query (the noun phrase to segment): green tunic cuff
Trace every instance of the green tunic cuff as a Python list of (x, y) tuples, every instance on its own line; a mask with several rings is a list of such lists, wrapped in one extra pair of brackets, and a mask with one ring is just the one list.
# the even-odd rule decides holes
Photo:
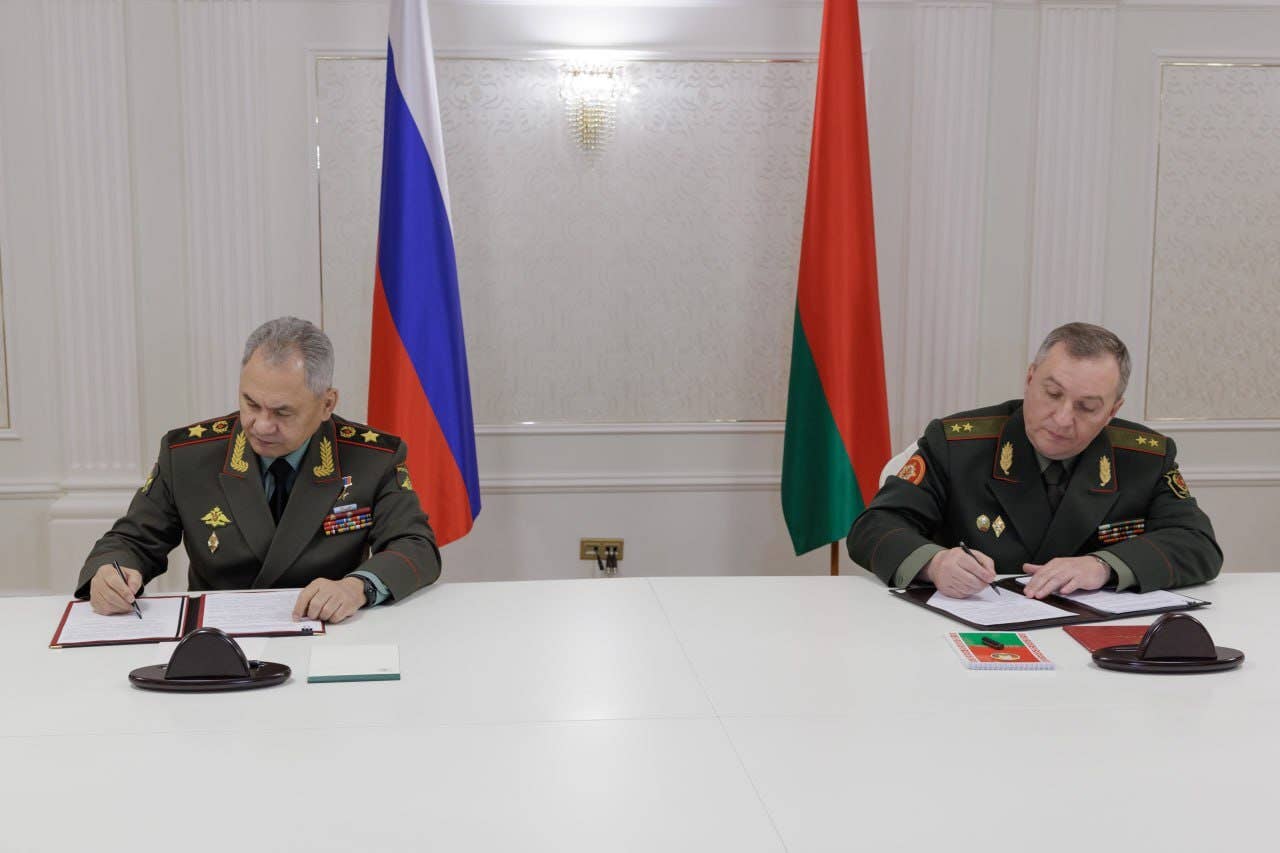
[(946, 549), (932, 543), (928, 543), (918, 547), (907, 556), (900, 564), (893, 577), (893, 586), (898, 587), (907, 587), (931, 559), (938, 553)]
[(1110, 552), (1104, 551), (1091, 552), (1091, 556), (1095, 556), (1106, 562), (1116, 574), (1118, 580), (1116, 590), (1121, 591), (1136, 585), (1136, 576), (1127, 564), (1121, 559)]

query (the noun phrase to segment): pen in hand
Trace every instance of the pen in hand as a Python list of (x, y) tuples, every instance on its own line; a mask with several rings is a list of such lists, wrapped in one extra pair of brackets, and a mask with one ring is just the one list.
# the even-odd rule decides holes
[[(128, 581), (118, 562), (113, 560), (112, 564), (116, 570), (125, 586), (128, 590)], [(138, 604), (135, 598), (132, 604), (133, 609), (135, 613), (140, 620), (143, 618)]]
[[(959, 546), (964, 552), (966, 554), (981, 565), (974, 554), (963, 540), (959, 541)], [(989, 583), (990, 588), (994, 591), (997, 596), (1001, 594), (999, 589), (993, 581)]]

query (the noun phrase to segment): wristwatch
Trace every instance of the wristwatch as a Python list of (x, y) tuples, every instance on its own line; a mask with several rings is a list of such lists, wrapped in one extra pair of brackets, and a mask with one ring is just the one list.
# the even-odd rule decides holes
[(377, 586), (367, 577), (363, 575), (352, 575), (361, 580), (363, 584), (364, 596), (365, 600), (364, 607), (370, 607), (374, 605), (378, 596)]

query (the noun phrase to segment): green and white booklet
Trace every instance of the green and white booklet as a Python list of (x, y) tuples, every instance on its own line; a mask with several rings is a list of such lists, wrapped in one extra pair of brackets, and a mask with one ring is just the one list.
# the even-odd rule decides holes
[(310, 665), (307, 679), (308, 683), (319, 683), (353, 681), (383, 681), (400, 679), (398, 646), (393, 644), (333, 645), (316, 645), (311, 649)]

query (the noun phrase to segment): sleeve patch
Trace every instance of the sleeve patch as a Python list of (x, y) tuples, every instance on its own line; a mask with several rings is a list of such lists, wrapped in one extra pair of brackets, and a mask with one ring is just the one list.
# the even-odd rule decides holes
[(153, 468), (140, 489), (141, 494), (148, 495), (151, 488), (158, 473), (158, 463), (153, 464)]
[(1164, 478), (1168, 486), (1175, 496), (1180, 499), (1186, 499), (1190, 497), (1190, 491), (1184, 479), (1180, 473), (1179, 469), (1175, 468), (1164, 474)]
[(915, 454), (909, 459), (899, 471), (896, 476), (913, 484), (918, 486), (923, 481), (927, 468), (924, 458), (919, 454)]

